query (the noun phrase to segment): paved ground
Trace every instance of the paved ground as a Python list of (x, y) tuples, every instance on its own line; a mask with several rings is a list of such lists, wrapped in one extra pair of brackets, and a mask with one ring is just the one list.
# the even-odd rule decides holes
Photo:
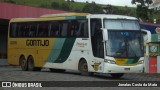
[[(102, 74), (96, 74), (93, 76), (81, 76), (79, 72), (75, 71), (71, 71), (69, 70), (64, 73), (60, 73), (50, 72), (49, 69), (42, 69), (42, 71), (36, 72), (26, 71), (22, 71), (21, 68), (18, 67), (8, 66), (7, 61), (6, 59), (0, 59), (0, 81), (160, 81), (160, 74), (125, 74), (122, 78), (118, 79), (113, 79), (110, 75)], [(29, 90), (27, 89), (34, 90), (65, 90), (63, 89), (68, 90), (140, 90), (160, 90), (159, 88), (155, 87), (50, 87), (48, 88), (0, 88), (0, 90)]]
[[(123, 78), (117, 79), (112, 79), (110, 75), (102, 74), (96, 74), (93, 76), (82, 76), (78, 73), (80, 72), (72, 71), (67, 71), (64, 73), (57, 73), (51, 72), (47, 69), (42, 69), (42, 71), (37, 72), (27, 71), (23, 71), (18, 67), (14, 67), (8, 66), (10, 67), (2, 66), (0, 68), (0, 81), (160, 81), (160, 74), (127, 74), (122, 77)], [(145, 90), (159, 90), (159, 88), (151, 87), (146, 87), (148, 88), (142, 87), (122, 87), (124, 88), (116, 87), (53, 87), (51, 88), (0, 88), (0, 90), (23, 90), (29, 90), (27, 89), (34, 90), (38, 89), (37, 90), (41, 89), (48, 90), (65, 90), (101, 90), (119, 90), (123, 89), (124, 90), (140, 90), (138, 89)]]

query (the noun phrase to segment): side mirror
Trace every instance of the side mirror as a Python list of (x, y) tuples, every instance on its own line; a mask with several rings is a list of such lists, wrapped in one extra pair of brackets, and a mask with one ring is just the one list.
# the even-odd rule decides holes
[(108, 40), (108, 30), (103, 28), (101, 28), (103, 35), (103, 40), (106, 41)]
[(151, 42), (151, 32), (147, 30), (141, 29), (143, 30), (141, 31), (146, 33), (146, 36), (143, 38), (146, 38), (146, 41), (144, 42), (148, 43)]

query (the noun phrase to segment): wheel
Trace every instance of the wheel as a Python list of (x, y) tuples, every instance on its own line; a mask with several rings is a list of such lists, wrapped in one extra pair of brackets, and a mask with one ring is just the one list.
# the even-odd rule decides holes
[(79, 64), (79, 70), (81, 74), (82, 75), (86, 76), (93, 75), (93, 73), (92, 72), (88, 72), (88, 66), (86, 61), (85, 60), (81, 60)]
[(41, 68), (39, 67), (35, 67), (34, 60), (32, 56), (30, 56), (27, 61), (28, 61), (28, 70), (31, 71), (41, 71)]
[(34, 71), (35, 70), (34, 61), (33, 57), (31, 56), (30, 56), (27, 61), (28, 61), (28, 70), (30, 71)]
[(27, 71), (28, 70), (27, 63), (27, 62), (24, 56), (21, 56), (20, 59), (20, 64), (21, 68), (23, 71)]
[(63, 69), (56, 69), (50, 68), (50, 71), (53, 72), (57, 72), (62, 73), (66, 71)]
[(114, 78), (120, 78), (125, 74), (121, 73), (113, 73), (110, 75)]

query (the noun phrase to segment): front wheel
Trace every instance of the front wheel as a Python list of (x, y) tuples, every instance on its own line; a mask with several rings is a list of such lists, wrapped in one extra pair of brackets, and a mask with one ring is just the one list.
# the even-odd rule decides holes
[(82, 75), (86, 76), (93, 75), (93, 73), (92, 72), (88, 72), (88, 66), (86, 61), (85, 60), (81, 60), (79, 64), (79, 70), (81, 74)]
[(121, 73), (113, 73), (110, 75), (114, 78), (120, 78), (125, 74)]

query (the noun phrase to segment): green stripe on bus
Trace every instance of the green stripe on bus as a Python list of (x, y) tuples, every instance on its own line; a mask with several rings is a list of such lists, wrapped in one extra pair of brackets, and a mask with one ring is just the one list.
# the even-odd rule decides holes
[(53, 48), (52, 47), (51, 52), (48, 58), (48, 61), (46, 62), (53, 62), (57, 60), (59, 56), (59, 55), (61, 52), (61, 50), (66, 39), (67, 38), (56, 38), (55, 43), (54, 41)]
[(54, 63), (62, 63), (66, 61), (70, 54), (73, 47), (74, 43), (76, 39), (77, 38), (67, 38), (64, 43), (63, 46), (63, 47), (60, 54), (58, 58)]
[(76, 19), (74, 20), (79, 19), (86, 19), (86, 16), (69, 16), (64, 19), (69, 20), (73, 20)]

